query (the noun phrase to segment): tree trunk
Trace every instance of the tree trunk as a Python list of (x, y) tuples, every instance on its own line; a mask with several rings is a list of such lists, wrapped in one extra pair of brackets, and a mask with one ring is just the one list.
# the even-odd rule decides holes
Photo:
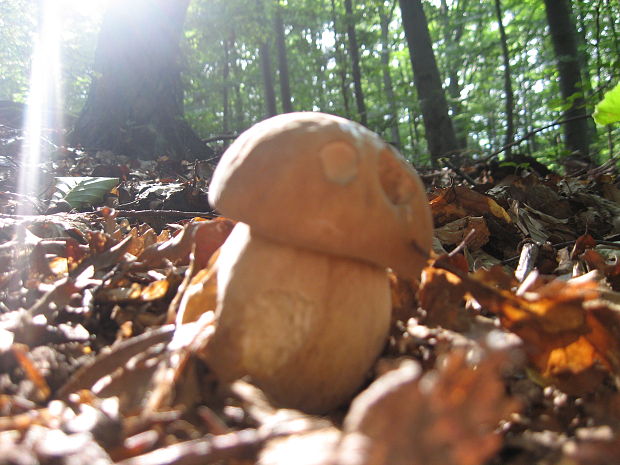
[(262, 41), (259, 50), (261, 69), (263, 80), (265, 104), (266, 108), (266, 117), (276, 116), (277, 112), (275, 92), (275, 88), (272, 73), (272, 65), (270, 47), (266, 41)]
[(328, 91), (326, 79), (326, 64), (325, 55), (322, 51), (322, 38), (324, 31), (322, 25), (319, 27), (313, 27), (311, 30), (313, 52), (312, 55), (315, 58), (309, 69), (315, 69), (316, 83), (313, 87), (312, 95), (314, 95), (313, 101), (313, 105), (318, 107), (319, 111), (329, 111), (328, 96)]
[(229, 52), (230, 58), (230, 65), (232, 69), (232, 77), (234, 84), (234, 125), (233, 129), (237, 132), (241, 132), (245, 128), (243, 108), (243, 97), (240, 84), (243, 78), (243, 73), (239, 65), (239, 57), (237, 47), (237, 43), (235, 30), (233, 28), (230, 33), (230, 48)]
[(561, 97), (568, 102), (572, 102), (569, 108), (564, 111), (563, 119), (573, 119), (563, 125), (565, 141), (565, 145), (570, 152), (585, 160), (589, 161), (589, 140), (587, 116), (583, 92), (581, 74), (579, 63), (577, 31), (573, 22), (571, 7), (569, 0), (544, 0), (549, 29), (556, 57)]
[(288, 113), (293, 112), (293, 108), (290, 87), (290, 83), (288, 65), (284, 27), (279, 0), (276, 0), (274, 16), (274, 23), (276, 35), (276, 45), (278, 53), (278, 57), (279, 79), (283, 112)]
[(179, 43), (189, 0), (180, 0), (172, 2), (165, 0), (135, 0), (131, 2), (116, 0), (110, 6), (105, 14), (99, 36), (95, 57), (93, 77), (87, 100), (70, 136), (70, 143), (92, 150), (107, 150), (139, 158), (153, 158), (164, 154), (176, 158), (204, 158), (212, 155), (212, 151), (204, 144), (183, 118), (183, 90), (180, 76)]
[(431, 158), (431, 164), (437, 167), (437, 160), (442, 156), (448, 156), (458, 152), (458, 145), (454, 129), (449, 116), (447, 103), (431, 43), (431, 39), (425, 14), (420, 0), (399, 0), (402, 16), (403, 26), (408, 44), (414, 76), (414, 81), (421, 107), (424, 122), (425, 134)]
[[(592, 78), (590, 72), (590, 63), (588, 45), (588, 40), (586, 35), (587, 27), (587, 22), (586, 18), (587, 12), (587, 7), (582, 0), (573, 3), (577, 26), (577, 33), (579, 56), (579, 65), (582, 72), (582, 85), (583, 91), (586, 101), (586, 112), (592, 113), (594, 104), (590, 99), (594, 94), (592, 86)], [(592, 118), (588, 118), (589, 141), (591, 144), (596, 142), (598, 138), (596, 124)]]
[(383, 5), (379, 5), (379, 10), (381, 33), (381, 42), (382, 46), (381, 53), (381, 57), (383, 80), (385, 93), (390, 112), (390, 130), (391, 138), (390, 142), (401, 150), (401, 141), (399, 131), (399, 125), (398, 110), (396, 102), (390, 70), (389, 31), (389, 26), (393, 13), (394, 2), (388, 15), (385, 13)]
[(506, 157), (510, 158), (512, 150), (509, 145), (514, 141), (514, 94), (512, 84), (509, 49), (508, 50), (507, 36), (505, 30), (501, 8), (501, 0), (495, 0), (495, 8), (499, 31), (503, 58), (504, 70), (505, 111), (506, 123), (506, 132), (504, 142), (504, 146), (508, 146), (505, 152)]
[(337, 12), (335, 4), (335, 0), (331, 0), (332, 18), (335, 44), (336, 60), (340, 82), (341, 93), (343, 100), (344, 116), (350, 119), (351, 118), (351, 114), (349, 102), (349, 89), (347, 85), (347, 68), (346, 57), (342, 50), (343, 48), (341, 41), (339, 39), (340, 35), (338, 31), (337, 16)]
[[(266, 117), (271, 117), (276, 115), (277, 111), (274, 81), (272, 71), (272, 67), (271, 50), (267, 38), (261, 38), (259, 46), (259, 50), (260, 64), (263, 81), (264, 97), (265, 101)], [(256, 0), (257, 7), (260, 17), (259, 19), (262, 24), (266, 23), (262, 0)]]
[[(467, 148), (468, 136), (467, 126), (461, 117), (464, 112), (463, 106), (461, 102), (461, 87), (459, 83), (458, 71), (462, 66), (462, 52), (460, 44), (464, 30), (466, 11), (468, 0), (463, 0), (458, 3), (458, 10), (449, 15), (449, 9), (446, 0), (442, 0), (441, 5), (440, 18), (441, 18), (447, 50), (451, 51), (446, 61), (448, 81), (447, 92), (449, 96), (449, 107), (452, 113), (452, 119), (459, 149), (464, 151)], [(451, 19), (456, 17), (462, 19), (455, 24)]]
[(344, 0), (345, 6), (347, 25), (348, 47), (351, 58), (352, 66), (352, 74), (354, 85), (354, 92), (359, 120), (362, 125), (367, 126), (367, 113), (361, 81), (361, 75), (359, 50), (355, 28), (355, 21), (353, 15), (352, 0)]
[(222, 94), (223, 114), (222, 119), (223, 133), (226, 134), (230, 131), (230, 106), (229, 97), (230, 75), (230, 66), (229, 41), (227, 37), (223, 41), (223, 49), (224, 55), (223, 60), (222, 81), (223, 79)]

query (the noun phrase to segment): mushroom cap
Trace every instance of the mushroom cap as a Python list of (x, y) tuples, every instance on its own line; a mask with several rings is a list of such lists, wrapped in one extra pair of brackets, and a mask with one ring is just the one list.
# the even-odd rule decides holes
[[(363, 261), (322, 253), (269, 240), (257, 234), (244, 223), (238, 223), (222, 247), (215, 263), (216, 275), (204, 276), (203, 288), (211, 288), (210, 280), (216, 279), (217, 295), (217, 325), (212, 338), (207, 344), (205, 356), (209, 365), (222, 381), (231, 381), (248, 375), (276, 405), (314, 413), (325, 413), (350, 399), (362, 384), (387, 340), (391, 315), (390, 288), (386, 270)], [(193, 306), (191, 295), (183, 304)], [(203, 305), (198, 293), (196, 305)]]
[(243, 133), (224, 153), (214, 173), (209, 190), (209, 202), (223, 215), (249, 224), (255, 232), (273, 240), (318, 251), (367, 261), (382, 267), (390, 267), (403, 277), (417, 277), (425, 264), (432, 242), (432, 219), (424, 187), (416, 172), (396, 151), (376, 134), (356, 123), (336, 116), (314, 112), (299, 112), (280, 115), (260, 122)]

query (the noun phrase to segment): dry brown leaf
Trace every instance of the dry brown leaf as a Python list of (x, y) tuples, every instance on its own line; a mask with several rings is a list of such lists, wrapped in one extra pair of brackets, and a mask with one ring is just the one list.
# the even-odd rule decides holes
[(588, 249), (593, 249), (596, 245), (596, 240), (589, 234), (584, 234), (577, 239), (571, 252), (571, 259), (575, 259), (580, 255), (584, 253)]
[[(448, 265), (444, 265), (460, 277), (467, 292), (481, 305), (498, 316), (503, 327), (518, 335), (524, 342), (524, 348), (530, 362), (542, 377), (568, 392), (575, 394), (590, 391), (598, 386), (602, 376), (596, 375), (602, 368), (617, 373), (620, 369), (620, 344), (617, 336), (620, 326), (620, 318), (613, 318), (603, 323), (600, 315), (610, 315), (600, 310), (607, 308), (601, 297), (597, 282), (593, 280), (576, 280), (567, 282), (556, 280), (536, 286), (532, 286), (532, 290), (518, 295), (509, 289), (510, 276), (499, 270), (478, 270), (474, 275), (466, 275)], [(436, 263), (441, 265), (441, 257)]]
[(183, 295), (180, 297), (177, 323), (185, 323), (195, 321), (204, 313), (210, 310), (215, 312), (217, 300), (217, 269), (214, 262), (208, 267), (199, 271), (189, 282), (187, 286), (183, 290)]
[(422, 280), (420, 290), (418, 296), (421, 307), (427, 311), (427, 317), (422, 321), (425, 325), (433, 327), (437, 326), (441, 326), (448, 329), (459, 330), (463, 330), (467, 328), (469, 317), (464, 307), (464, 298), (466, 290), (461, 279), (456, 275), (445, 270), (429, 267), (422, 272)]
[(457, 219), (472, 216), (490, 215), (499, 219), (507, 223), (511, 223), (512, 221), (506, 210), (491, 198), (465, 187), (459, 186), (453, 186), (439, 191), (439, 195), (430, 201), (430, 204), (435, 224), (440, 226)]
[(600, 253), (591, 249), (585, 251), (582, 256), (583, 259), (591, 269), (596, 269), (608, 280), (613, 290), (620, 291), (620, 260), (618, 260), (614, 263), (608, 263)]
[(194, 221), (188, 224), (179, 234), (164, 242), (155, 244), (146, 248), (138, 258), (141, 267), (156, 268), (163, 266), (167, 260), (177, 265), (188, 265), (190, 261), (190, 255), (193, 250), (196, 256), (195, 260), (200, 263), (200, 268), (206, 266), (210, 257), (223, 243), (234, 226), (234, 222), (224, 218), (219, 218), (215, 220), (203, 221)]
[(166, 279), (158, 280), (151, 283), (144, 288), (142, 290), (140, 297), (142, 301), (153, 301), (165, 297), (170, 287), (170, 282)]
[(439, 239), (443, 245), (456, 245), (460, 243), (467, 237), (467, 246), (469, 250), (478, 250), (488, 242), (490, 237), (490, 232), (484, 218), (480, 217), (465, 217), (446, 224), (435, 230), (435, 234)]
[(490, 354), (474, 367), (467, 365), (465, 351), (458, 351), (449, 355), (441, 367), (421, 377), (419, 365), (412, 361), (404, 361), (399, 368), (384, 374), (354, 400), (344, 423), (344, 437), (337, 450), (335, 464), (340, 465), (481, 465), (501, 447), (501, 437), (495, 432), (501, 420), (517, 409), (517, 403), (505, 396), (503, 383), (498, 373), (505, 356), (499, 353)]

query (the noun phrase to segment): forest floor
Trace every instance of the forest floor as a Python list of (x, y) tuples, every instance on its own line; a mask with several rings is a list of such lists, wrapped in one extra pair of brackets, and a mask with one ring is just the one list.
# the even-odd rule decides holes
[[(532, 165), (481, 164), (421, 173), (427, 186), (435, 224), (435, 255), (428, 261), (420, 283), (391, 275), (393, 314), (390, 338), (366, 385), (352, 403), (321, 417), (273, 407), (260, 390), (245, 380), (221, 386), (200, 357), (199, 341), (210, 321), (186, 325), (187, 337), (180, 343), (173, 321), (188, 268), (204, 264), (229, 231), (207, 206), (206, 195), (212, 167), (209, 162), (186, 163), (164, 159), (140, 163), (109, 153), (87, 154), (59, 148), (41, 168), (41, 186), (50, 186), (38, 199), (17, 194), (18, 165), (11, 133), (2, 135), (0, 158), (0, 464), (252, 464), (587, 465), (620, 464), (620, 260), (620, 192), (613, 164), (571, 176), (536, 172)], [(31, 215), (17, 215), (20, 206), (35, 209)], [(76, 176), (76, 183), (54, 178)], [(118, 177), (112, 188), (104, 180)]]

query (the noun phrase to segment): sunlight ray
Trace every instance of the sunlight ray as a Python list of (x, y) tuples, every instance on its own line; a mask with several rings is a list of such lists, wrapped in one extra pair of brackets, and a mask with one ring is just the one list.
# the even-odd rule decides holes
[[(18, 184), (19, 193), (26, 195), (36, 195), (40, 190), (40, 163), (48, 158), (52, 144), (48, 139), (46, 130), (62, 127), (60, 112), (62, 98), (61, 93), (61, 69), (60, 54), (61, 24), (59, 6), (54, 0), (42, 0), (39, 5), (39, 23), (32, 57), (28, 99), (24, 125), (25, 135), (20, 157), (21, 165)], [(17, 213), (24, 214), (31, 213), (31, 208), (22, 205)]]

